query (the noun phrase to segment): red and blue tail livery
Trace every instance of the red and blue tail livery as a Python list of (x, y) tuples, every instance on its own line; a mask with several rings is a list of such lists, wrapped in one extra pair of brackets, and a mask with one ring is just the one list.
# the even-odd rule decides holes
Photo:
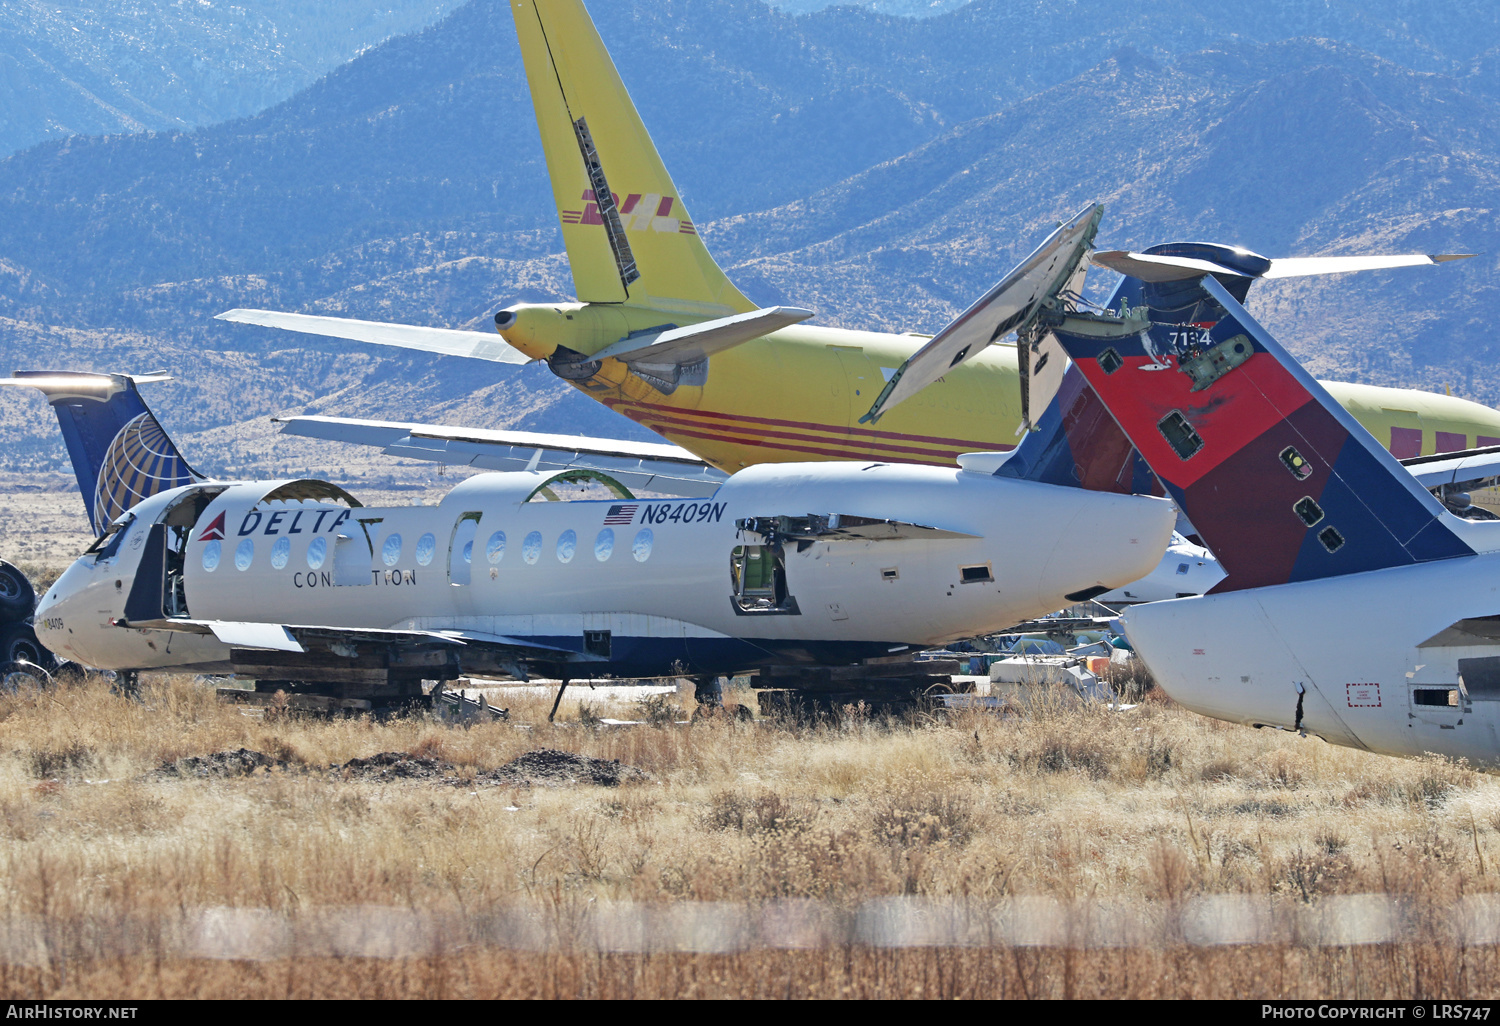
[(1441, 505), (1269, 335), (1212, 275), (1198, 279), (1199, 300), (1170, 313), (1152, 304), (1149, 329), (1121, 338), (1100, 338), (1059, 327), (1055, 335), (1111, 414), (1222, 563), (1227, 576), (1215, 593), (1309, 580), (1474, 554), (1452, 529)]

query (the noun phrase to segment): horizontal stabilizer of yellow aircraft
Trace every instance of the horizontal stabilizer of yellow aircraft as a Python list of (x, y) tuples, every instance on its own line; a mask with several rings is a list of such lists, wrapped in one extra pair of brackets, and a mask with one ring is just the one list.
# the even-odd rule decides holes
[[(558, 377), (728, 473), (757, 463), (817, 460), (877, 460), (952, 465), (961, 453), (1009, 451), (1059, 379), (1065, 355), (1048, 343), (1047, 318), (1039, 297), (1076, 297), (1090, 259), (1140, 282), (1157, 303), (1169, 301), (1173, 281), (1212, 274), (1240, 299), (1256, 279), (1438, 263), (1456, 256), (1418, 254), (1270, 259), (1234, 247), (1170, 244), (1139, 253), (1091, 252), (1100, 210), (1092, 206), (1066, 223), (1037, 252), (936, 336), (847, 330), (806, 323), (813, 312), (789, 307), (759, 309), (735, 287), (707, 250), (582, 2), (578, 0), (510, 0), (578, 302), (512, 305), (495, 315), (504, 348), (489, 334), (251, 310), (230, 310), (223, 319), (502, 362), (543, 359)], [(1407, 390), (1327, 382), (1330, 392), (1400, 458), (1468, 448), (1500, 441), (1500, 412), (1467, 400)]]

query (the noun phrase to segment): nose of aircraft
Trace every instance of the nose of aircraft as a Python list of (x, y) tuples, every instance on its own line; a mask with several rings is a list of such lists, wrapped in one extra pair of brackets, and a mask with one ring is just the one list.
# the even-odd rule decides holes
[(38, 603), (34, 618), (34, 626), (39, 641), (54, 654), (90, 665), (103, 665), (98, 658), (99, 653), (90, 651), (88, 643), (108, 621), (110, 614), (103, 601), (107, 596), (89, 596), (97, 582), (91, 556), (77, 561), (54, 582)]

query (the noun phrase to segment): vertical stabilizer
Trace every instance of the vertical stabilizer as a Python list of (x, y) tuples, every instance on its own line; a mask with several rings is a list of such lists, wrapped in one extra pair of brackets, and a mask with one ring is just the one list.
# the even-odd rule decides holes
[(17, 371), (10, 379), (0, 379), (0, 384), (33, 387), (42, 391), (55, 411), (94, 532), (98, 533), (121, 513), (152, 495), (204, 479), (187, 463), (143, 401), (136, 387), (135, 380), (166, 380), (162, 378), (134, 378), (126, 375), (71, 372)]
[(625, 303), (707, 318), (756, 309), (723, 274), (704, 246), (581, 0), (510, 0), (578, 298), (584, 302)]
[(1254, 320), (1229, 290), (1212, 276), (1204, 276), (1175, 304), (1151, 304), (1148, 329), (1128, 337), (1094, 338), (1070, 329), (1077, 317), (1056, 331), (1058, 340), (1228, 573), (1218, 592), (1316, 579), (1473, 554), (1439, 503)]

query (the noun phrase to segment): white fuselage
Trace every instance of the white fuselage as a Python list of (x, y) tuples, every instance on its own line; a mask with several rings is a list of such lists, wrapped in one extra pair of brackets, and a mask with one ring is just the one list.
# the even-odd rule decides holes
[[(849, 662), (900, 646), (931, 646), (997, 629), (1065, 605), (1073, 593), (1125, 584), (1158, 565), (1175, 517), (1165, 500), (1062, 488), (962, 471), (910, 465), (821, 463), (762, 465), (739, 472), (708, 499), (525, 501), (550, 475), (527, 472), (478, 475), (458, 485), (438, 505), (351, 509), (322, 500), (263, 501), (282, 481), (226, 487), (194, 516), (182, 553), (182, 601), (161, 614), (207, 620), (355, 628), (463, 630), (582, 651), (586, 636), (608, 632), (612, 657), (599, 671), (639, 676), (673, 671), (722, 672), (779, 660)], [(142, 563), (147, 528), (182, 505), (191, 488), (152, 497), (132, 511), (135, 520), (110, 556), (83, 556), (48, 592), (37, 610), (37, 635), (54, 651), (90, 665), (119, 669), (224, 665), (229, 650), (210, 636), (120, 628), (117, 621), (151, 619), (127, 608), (137, 575), (161, 572)], [(764, 539), (736, 528), (736, 520), (812, 514), (901, 521), (974, 537), (784, 542), (781, 590), (759, 604), (781, 609), (737, 601), (731, 560)]]
[[(1121, 616), (1128, 636), (1160, 685), (1174, 700), (1203, 715), (1255, 726), (1296, 729), (1300, 696), (1302, 729), (1335, 743), (1403, 757), (1434, 753), (1492, 766), (1500, 762), (1500, 629), (1491, 630), (1483, 619), (1500, 613), (1500, 524), (1463, 524), (1463, 536), (1483, 554), (1312, 581), (1134, 606)], [(1461, 621), (1475, 621), (1466, 629), (1449, 629)]]

